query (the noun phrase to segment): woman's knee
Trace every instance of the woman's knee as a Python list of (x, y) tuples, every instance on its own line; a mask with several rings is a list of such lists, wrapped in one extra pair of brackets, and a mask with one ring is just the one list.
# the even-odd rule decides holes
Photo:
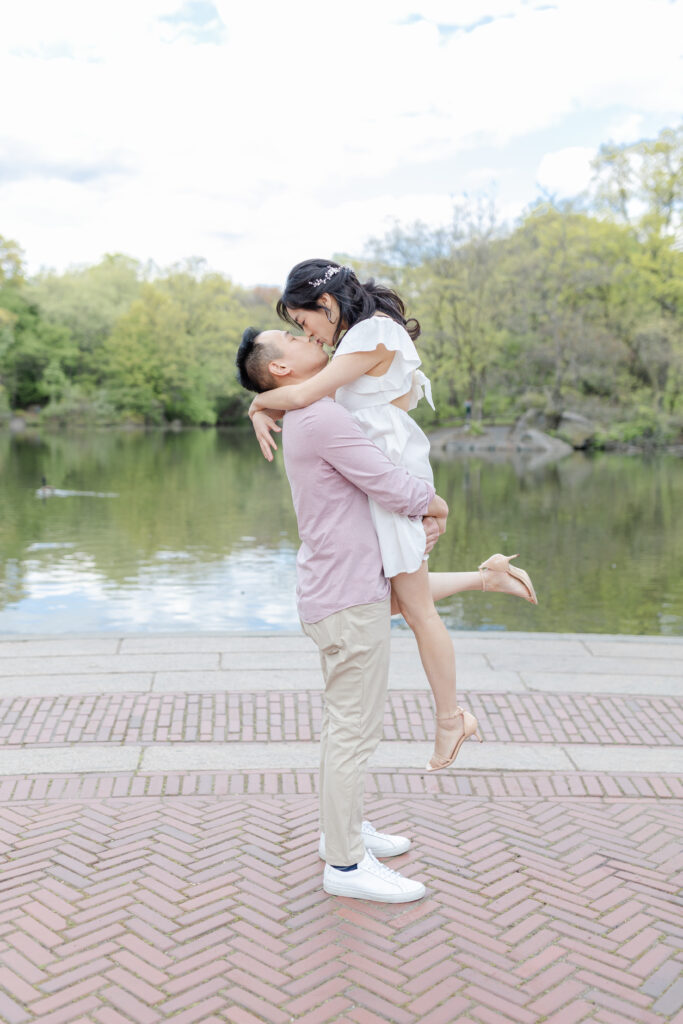
[(437, 621), (441, 621), (437, 611), (433, 604), (422, 607), (410, 607), (402, 606), (399, 601), (400, 611), (409, 627), (414, 632), (434, 626)]

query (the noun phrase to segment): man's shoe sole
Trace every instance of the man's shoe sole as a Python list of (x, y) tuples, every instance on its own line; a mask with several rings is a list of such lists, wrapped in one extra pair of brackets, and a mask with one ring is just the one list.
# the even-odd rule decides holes
[(366, 900), (375, 902), (392, 903), (402, 903), (416, 901), (424, 897), (427, 892), (423, 889), (422, 893), (417, 894), (399, 893), (389, 894), (382, 896), (369, 894), (365, 891), (360, 889), (354, 891), (349, 887), (340, 888), (338, 892), (324, 881), (323, 888), (326, 893), (332, 895)]

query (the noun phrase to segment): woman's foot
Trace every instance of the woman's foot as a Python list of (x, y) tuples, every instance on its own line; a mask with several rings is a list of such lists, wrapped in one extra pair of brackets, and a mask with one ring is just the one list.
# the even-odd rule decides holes
[(507, 556), (497, 553), (492, 556), (478, 567), (482, 582), (482, 590), (486, 592), (498, 592), (520, 597), (535, 605), (538, 603), (534, 588), (529, 576), (526, 571), (510, 564), (511, 560), (519, 555)]
[(453, 763), (463, 742), (471, 736), (475, 736), (478, 741), (483, 742), (478, 730), (478, 723), (475, 716), (458, 706), (453, 713), (436, 716), (437, 728), (434, 752), (425, 768), (429, 772), (436, 771), (447, 767)]

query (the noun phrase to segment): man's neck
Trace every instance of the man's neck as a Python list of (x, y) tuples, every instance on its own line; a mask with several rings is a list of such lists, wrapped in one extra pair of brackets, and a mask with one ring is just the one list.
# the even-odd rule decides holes
[(311, 373), (304, 375), (291, 373), (285, 378), (278, 382), (278, 387), (283, 387), (295, 385), (303, 383), (315, 377), (319, 371), (312, 371)]

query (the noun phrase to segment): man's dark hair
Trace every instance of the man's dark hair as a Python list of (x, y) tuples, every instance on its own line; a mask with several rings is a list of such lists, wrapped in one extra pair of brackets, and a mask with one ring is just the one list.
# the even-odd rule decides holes
[(280, 347), (273, 341), (257, 343), (258, 338), (262, 331), (253, 327), (247, 327), (243, 333), (242, 339), (236, 357), (236, 363), (240, 384), (246, 389), (260, 394), (277, 386), (277, 382), (273, 377), (268, 369), (268, 363), (282, 355)]

